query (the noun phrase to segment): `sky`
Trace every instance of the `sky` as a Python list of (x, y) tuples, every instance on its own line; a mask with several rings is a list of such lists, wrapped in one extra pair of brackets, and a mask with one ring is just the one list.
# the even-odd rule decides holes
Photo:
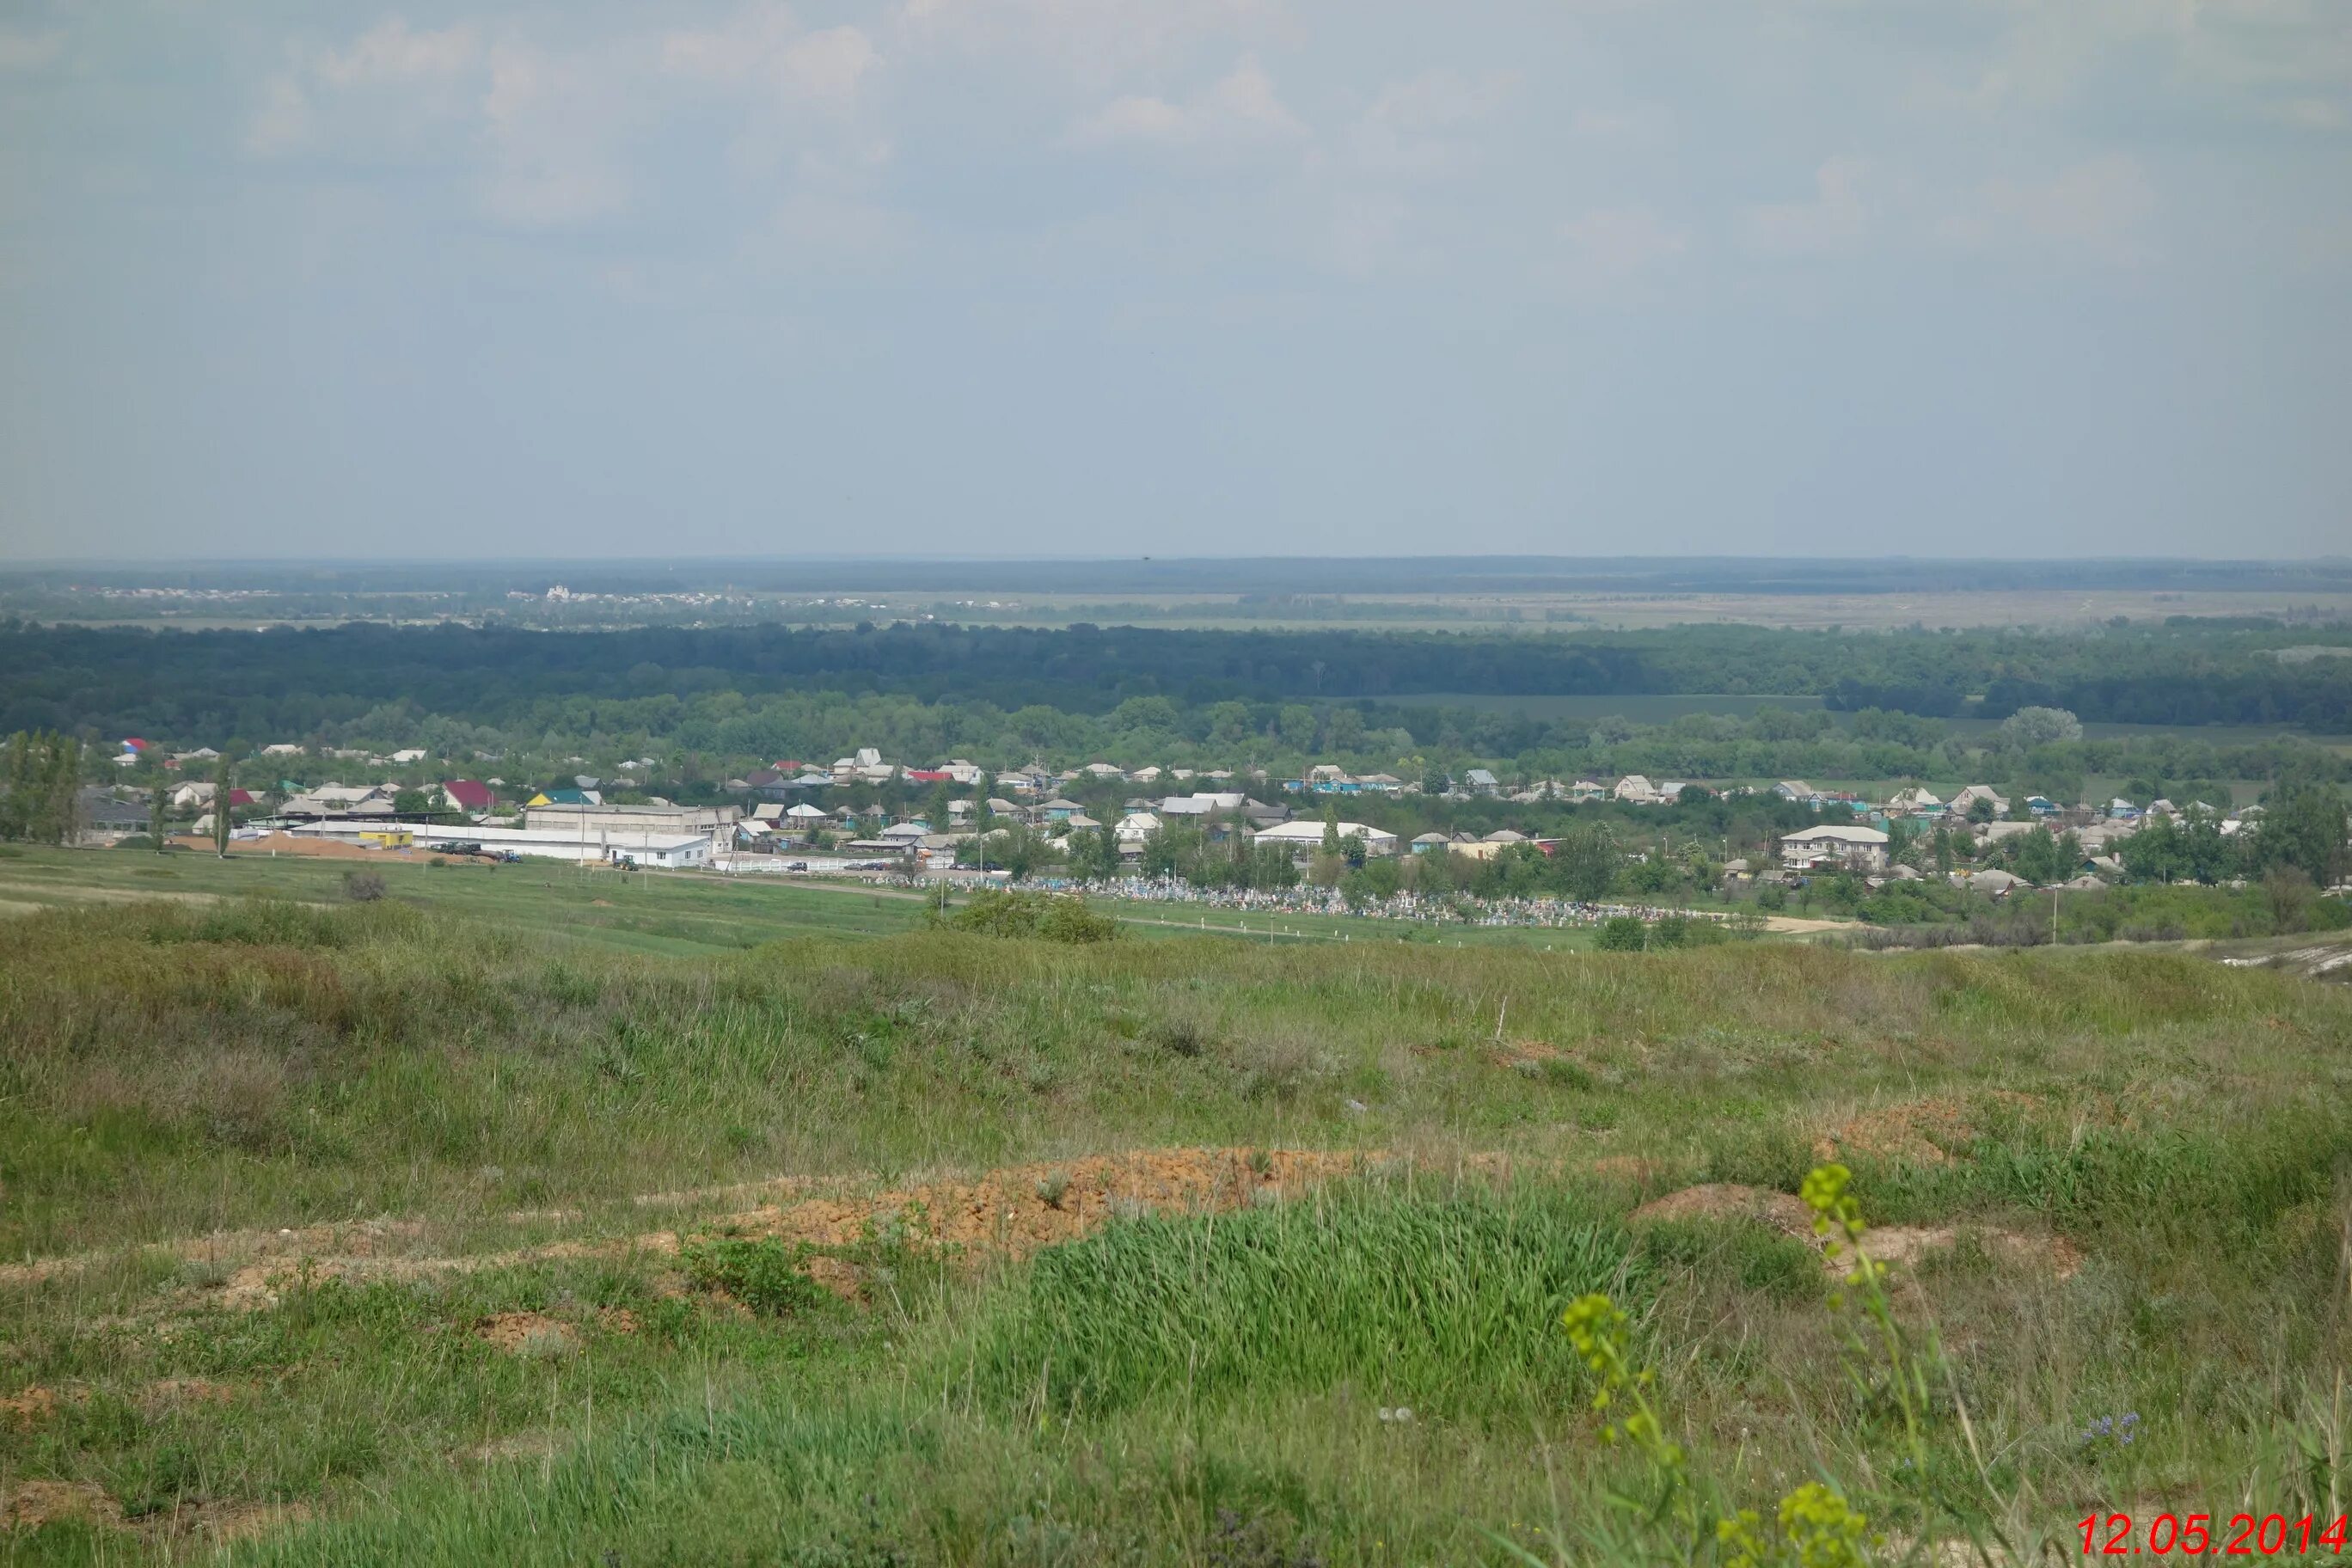
[(332, 0), (0, 0), (0, 559), (419, 558), (712, 555), (1788, 554), (2311, 556), (2352, 545), (2352, 0), (1150, 0), (339, 5)]

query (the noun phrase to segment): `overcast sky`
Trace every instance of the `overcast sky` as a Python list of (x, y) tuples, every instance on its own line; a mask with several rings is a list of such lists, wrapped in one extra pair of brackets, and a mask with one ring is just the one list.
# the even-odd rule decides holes
[(324, 0), (0, 0), (0, 553), (10, 557), (844, 553), (2314, 554), (2352, 545), (2352, 0), (1561, 0), (1455, 5), (1365, 0), (898, 0), (885, 4), (339, 5)]

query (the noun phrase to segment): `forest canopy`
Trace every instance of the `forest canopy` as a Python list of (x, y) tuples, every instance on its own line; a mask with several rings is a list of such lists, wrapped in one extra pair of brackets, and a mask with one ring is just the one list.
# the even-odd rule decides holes
[(1741, 694), (1818, 697), (1831, 709), (2000, 719), (2025, 708), (2065, 709), (2087, 722), (2291, 725), (2323, 732), (2352, 731), (2352, 658), (2281, 659), (2279, 648), (2313, 633), (2189, 623), (2065, 634), (1988, 631), (1848, 633), (1724, 626), (1534, 635), (1336, 631), (1216, 631), (1080, 626), (1060, 630), (911, 624), (817, 630), (775, 626), (555, 633), (455, 625), (407, 628), (363, 623), (326, 629), (160, 631), (0, 622), (0, 729), (184, 735), (316, 733), (394, 702), (471, 724), (510, 729), (551, 700), (691, 700), (702, 694), (869, 693), (1102, 715), (1136, 698), (1163, 697), (1186, 705), (1368, 700), (1409, 710), (1423, 696)]

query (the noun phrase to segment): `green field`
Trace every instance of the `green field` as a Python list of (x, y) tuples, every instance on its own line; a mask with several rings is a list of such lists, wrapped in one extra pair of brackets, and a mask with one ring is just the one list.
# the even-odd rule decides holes
[[(176, 878), (111, 881), (130, 854), (0, 858), (11, 917), (0, 938), (0, 1562), (331, 1563), (1307, 1564), (1733, 1562), (1715, 1521), (1756, 1509), (1763, 1563), (1801, 1561), (1772, 1517), (1780, 1498), (1821, 1484), (1869, 1517), (1875, 1562), (1958, 1562), (1968, 1538), (2001, 1542), (1998, 1561), (2072, 1555), (2090, 1510), (2326, 1511), (2352, 1492), (2340, 1370), (2352, 1356), (2352, 991), (2178, 951), (1871, 955), (1784, 942), (1558, 961), (1521, 947), (1181, 938), (1072, 947), (912, 927), (915, 905), (805, 888), (403, 868), (375, 903), (334, 903), (341, 865), (173, 860)], [(1816, 1260), (1795, 1192), (1829, 1153), (1847, 1163), (1887, 1286), (1893, 1346)], [(1594, 1378), (1559, 1328), (1565, 1305), (1598, 1289), (1629, 1313), (1615, 1344), (1678, 1458), (1604, 1438)], [(175, 900), (92, 898), (143, 884)]]
[[(441, 866), (390, 855), (373, 862), (236, 854), (226, 859), (178, 849), (162, 858), (136, 850), (65, 851), (12, 847), (0, 851), (0, 911), (150, 898), (191, 900), (263, 896), (316, 903), (342, 903), (347, 871), (377, 871), (393, 900), (602, 947), (678, 955), (736, 951), (795, 936), (860, 937), (908, 931), (927, 919), (921, 897), (904, 890), (762, 877), (586, 869), (553, 862), (496, 866), (458, 861)], [(1346, 916), (1245, 914), (1162, 903), (1103, 900), (1140, 938), (1207, 932), (1275, 942), (1304, 941), (1525, 945), (1562, 952), (1591, 946), (1589, 931), (1411, 923)]]

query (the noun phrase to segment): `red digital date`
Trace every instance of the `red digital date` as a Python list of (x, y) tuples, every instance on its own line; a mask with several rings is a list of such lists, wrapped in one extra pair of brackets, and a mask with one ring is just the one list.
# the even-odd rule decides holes
[(2292, 1521), (2283, 1514), (2231, 1513), (2223, 1525), (2209, 1513), (2158, 1514), (2142, 1528), (2129, 1514), (2090, 1514), (2079, 1522), (2084, 1555), (2174, 1554), (2273, 1555), (2291, 1550), (2299, 1556), (2313, 1555), (2315, 1548), (2341, 1556), (2347, 1542), (2347, 1515), (2338, 1515), (2331, 1523), (2307, 1514)]

